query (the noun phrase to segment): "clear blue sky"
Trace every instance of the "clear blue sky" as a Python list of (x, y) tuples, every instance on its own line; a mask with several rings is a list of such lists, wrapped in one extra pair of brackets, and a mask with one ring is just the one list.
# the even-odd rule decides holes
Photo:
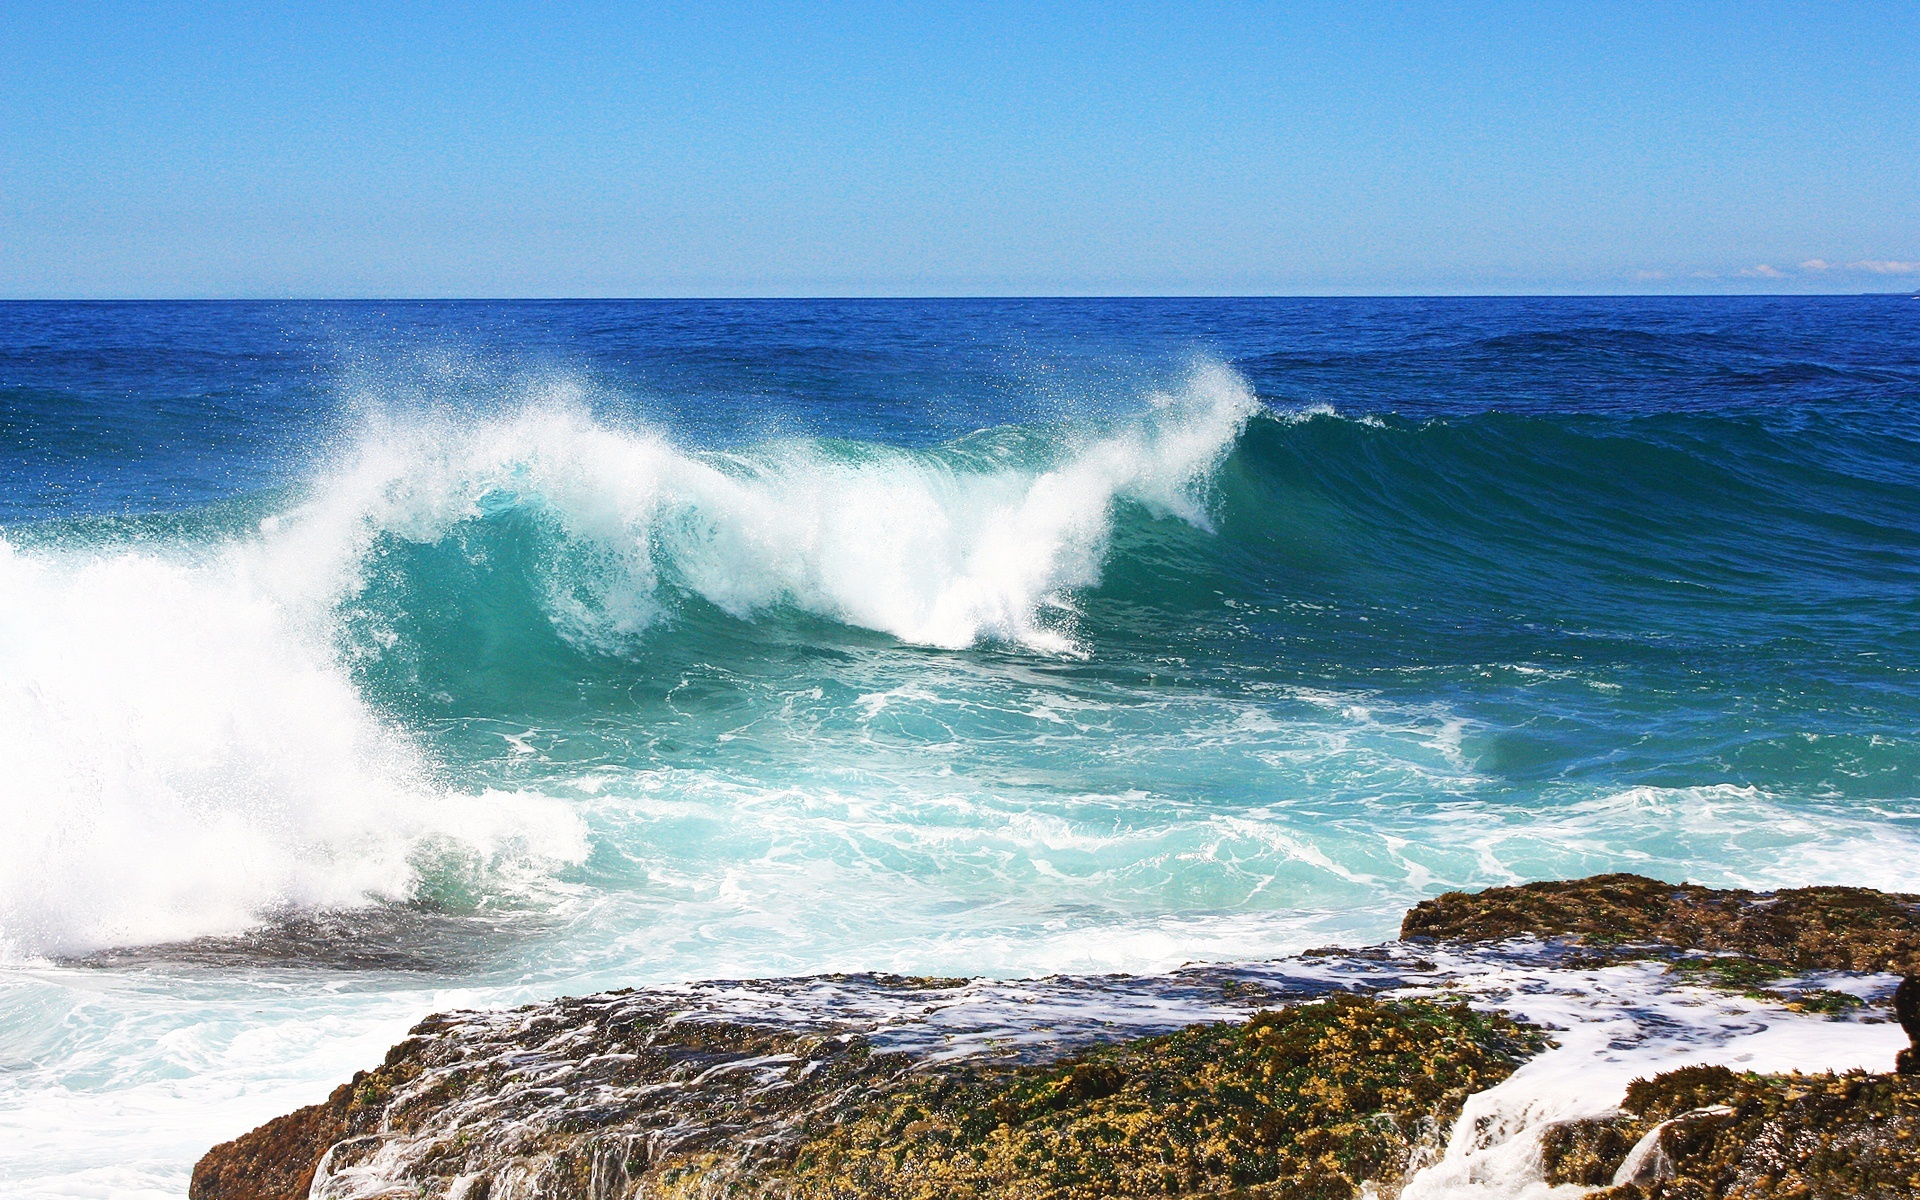
[(1920, 286), (1920, 3), (1845, 4), (810, 5), (108, 3), (0, 1), (0, 296), (368, 296), (1361, 293), (1906, 290)]

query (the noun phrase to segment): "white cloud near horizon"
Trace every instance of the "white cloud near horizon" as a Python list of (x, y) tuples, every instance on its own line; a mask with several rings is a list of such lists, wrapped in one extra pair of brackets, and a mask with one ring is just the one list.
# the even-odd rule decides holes
[[(1731, 271), (1731, 276), (1741, 278), (1783, 280), (1793, 278), (1796, 274), (1846, 272), (1892, 275), (1920, 274), (1920, 261), (1886, 260), (1856, 260), (1840, 263), (1814, 257), (1800, 261), (1796, 268), (1781, 269), (1764, 262)], [(1656, 269), (1639, 269), (1631, 274), (1636, 280), (1649, 281), (1667, 278), (1669, 271)], [(1727, 278), (1729, 274), (1703, 268), (1688, 272), (1689, 277), (1699, 279)]]
[(1866, 271), (1878, 274), (1909, 274), (1920, 273), (1920, 262), (1913, 262), (1882, 260), (1865, 260), (1848, 263), (1849, 269)]

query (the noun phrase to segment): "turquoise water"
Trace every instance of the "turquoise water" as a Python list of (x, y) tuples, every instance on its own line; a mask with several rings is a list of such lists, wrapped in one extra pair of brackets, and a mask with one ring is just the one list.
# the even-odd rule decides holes
[(1150, 968), (1390, 937), (1405, 906), (1443, 889), (1618, 869), (1723, 884), (1862, 883), (1913, 890), (1920, 694), (1920, 301), (1873, 297), (1746, 300), (1152, 301), (0, 306), (0, 759), (0, 1192), (175, 1195), (204, 1146), (324, 1092), (428, 1010), (660, 980), (850, 969), (1006, 974)]

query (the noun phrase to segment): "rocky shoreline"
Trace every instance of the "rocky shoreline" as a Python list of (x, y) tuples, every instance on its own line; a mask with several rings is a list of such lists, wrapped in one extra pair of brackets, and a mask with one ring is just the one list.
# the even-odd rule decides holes
[(1437, 897), (1408, 912), (1398, 943), (1145, 976), (1062, 977), (1014, 982), (867, 975), (705, 983), (563, 999), (506, 1012), (438, 1013), (328, 1098), (210, 1150), (192, 1174), (192, 1200), (412, 1197), (482, 1200), (676, 1198), (1080, 1198), (1188, 1195), (1270, 1200), (1578, 1194), (1641, 1198), (1920, 1196), (1920, 1076), (1893, 1073), (1895, 1057), (1920, 1030), (1920, 994), (1901, 988), (1899, 1024), (1888, 1010), (1901, 977), (1920, 974), (1920, 898), (1838, 886), (1751, 894), (1611, 875)]

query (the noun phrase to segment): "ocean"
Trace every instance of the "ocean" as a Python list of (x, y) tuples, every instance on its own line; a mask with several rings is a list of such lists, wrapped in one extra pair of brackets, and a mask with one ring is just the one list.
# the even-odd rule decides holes
[(1831, 882), (1920, 891), (1920, 298), (1750, 298), (0, 303), (0, 1196), (178, 1196), (206, 1147), (325, 1094), (430, 1011), (669, 981), (847, 971), (1004, 976), (1147, 970), (1391, 939), (1407, 906), (1441, 891), (1620, 870), (1731, 887)]

